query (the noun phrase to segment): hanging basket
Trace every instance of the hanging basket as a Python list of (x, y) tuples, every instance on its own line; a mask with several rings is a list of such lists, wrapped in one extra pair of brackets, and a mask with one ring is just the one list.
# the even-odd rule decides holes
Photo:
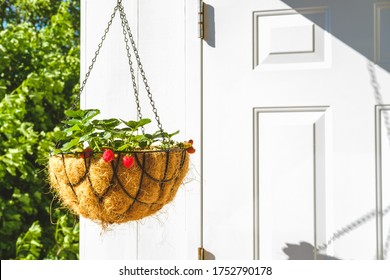
[[(68, 117), (62, 130), (58, 131), (56, 150), (49, 158), (48, 166), (50, 186), (58, 195), (63, 204), (76, 214), (81, 215), (103, 225), (115, 224), (138, 220), (156, 213), (165, 205), (173, 200), (188, 171), (189, 165), (189, 154), (196, 151), (192, 146), (192, 139), (188, 142), (175, 142), (170, 138), (177, 133), (169, 134), (164, 131), (149, 87), (121, 0), (118, 0), (94, 57), (82, 83), (76, 100), (71, 109), (65, 112)], [(137, 110), (137, 121), (125, 121), (117, 119), (99, 120), (93, 119), (100, 111), (96, 109), (84, 110), (75, 110), (80, 98), (117, 11), (121, 20)], [(146, 134), (143, 126), (152, 120), (142, 118), (139, 96), (132, 59), (130, 52), (132, 47), (136, 62), (159, 129), (153, 134)]]
[(61, 154), (51, 156), (49, 162), (50, 185), (59, 195), (64, 205), (76, 213), (104, 225), (138, 220), (151, 215), (160, 210), (163, 206), (172, 201), (188, 170), (189, 162), (188, 152), (184, 149), (174, 149), (165, 151), (138, 151), (132, 153), (136, 163), (131, 169), (127, 169), (121, 164), (124, 154), (117, 153), (114, 160), (109, 163), (105, 162), (99, 155), (83, 158), (77, 155)]

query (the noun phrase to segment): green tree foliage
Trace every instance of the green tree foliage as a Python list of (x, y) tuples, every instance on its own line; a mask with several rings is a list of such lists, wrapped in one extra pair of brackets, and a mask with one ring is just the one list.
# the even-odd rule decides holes
[(70, 107), (78, 91), (79, 67), (79, 0), (6, 0), (0, 2), (0, 241), (0, 259), (78, 259), (78, 224), (74, 217), (61, 208), (54, 200), (47, 181), (45, 166), (49, 152), (53, 147), (53, 132), (64, 118), (64, 111)]

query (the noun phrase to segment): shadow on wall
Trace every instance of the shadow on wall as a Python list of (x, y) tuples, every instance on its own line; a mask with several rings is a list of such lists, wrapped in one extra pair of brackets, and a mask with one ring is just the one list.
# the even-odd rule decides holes
[[(389, 16), (381, 16), (382, 10), (380, 5), (390, 3), (390, 1), (386, 0), (379, 1), (375, 0), (329, 0), (325, 1), (289, 0), (281, 0), (286, 4), (295, 9), (321, 6), (326, 5), (329, 9), (329, 23), (324, 22), (321, 17), (314, 13), (310, 14), (304, 14), (304, 16), (352, 48), (390, 73), (390, 37), (388, 34), (390, 27)], [(378, 2), (382, 2), (378, 6)]]
[(314, 246), (307, 242), (303, 241), (299, 243), (299, 245), (287, 243), (286, 244), (287, 247), (282, 248), (282, 251), (288, 256), (288, 260), (315, 260), (313, 259), (320, 260), (338, 260), (338, 258), (318, 253), (317, 254), (316, 258), (315, 259), (314, 252)]
[[(376, 105), (383, 105), (384, 101), (376, 74), (375, 64), (390, 73), (390, 38), (389, 34), (390, 24), (390, 0), (325, 0), (314, 0), (310, 1), (304, 0), (280, 0), (293, 9), (298, 10), (304, 8), (320, 7), (325, 5), (328, 9), (328, 20), (324, 20), (318, 13), (303, 13), (302, 15), (314, 23), (330, 33), (330, 34), (367, 58), (367, 67), (370, 77), (374, 93), (375, 101)], [(283, 251), (292, 259), (299, 259), (303, 256), (309, 259), (313, 259), (309, 253), (311, 249), (309, 243), (301, 242), (300, 245), (287, 244)], [(389, 226), (383, 249), (383, 258), (386, 259), (390, 246), (390, 228)], [(390, 117), (386, 109), (383, 113), (387, 136), (390, 144)], [(376, 209), (379, 212), (388, 213), (380, 209)]]
[(204, 4), (204, 15), (205, 19), (204, 34), (204, 40), (209, 46), (214, 48), (216, 47), (215, 34), (215, 11), (214, 7), (205, 3)]
[(215, 260), (216, 258), (214, 254), (209, 251), (205, 250), (204, 251), (204, 259), (207, 260)]

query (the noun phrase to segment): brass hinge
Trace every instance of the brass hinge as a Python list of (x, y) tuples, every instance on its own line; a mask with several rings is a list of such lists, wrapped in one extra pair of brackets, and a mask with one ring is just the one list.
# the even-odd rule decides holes
[(198, 260), (204, 260), (204, 248), (200, 247), (198, 249)]
[(200, 39), (204, 39), (204, 5), (203, 0), (199, 0), (199, 4), (198, 21), (199, 19), (198, 23), (199, 31), (198, 36)]

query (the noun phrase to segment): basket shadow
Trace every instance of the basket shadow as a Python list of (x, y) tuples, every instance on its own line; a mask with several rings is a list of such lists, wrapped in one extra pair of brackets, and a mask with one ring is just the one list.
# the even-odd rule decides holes
[(288, 257), (288, 260), (339, 260), (338, 258), (331, 256), (323, 254), (317, 253), (317, 255), (315, 258), (314, 251), (314, 246), (308, 242), (302, 241), (298, 244), (285, 243), (287, 247), (283, 247), (282, 250)]

